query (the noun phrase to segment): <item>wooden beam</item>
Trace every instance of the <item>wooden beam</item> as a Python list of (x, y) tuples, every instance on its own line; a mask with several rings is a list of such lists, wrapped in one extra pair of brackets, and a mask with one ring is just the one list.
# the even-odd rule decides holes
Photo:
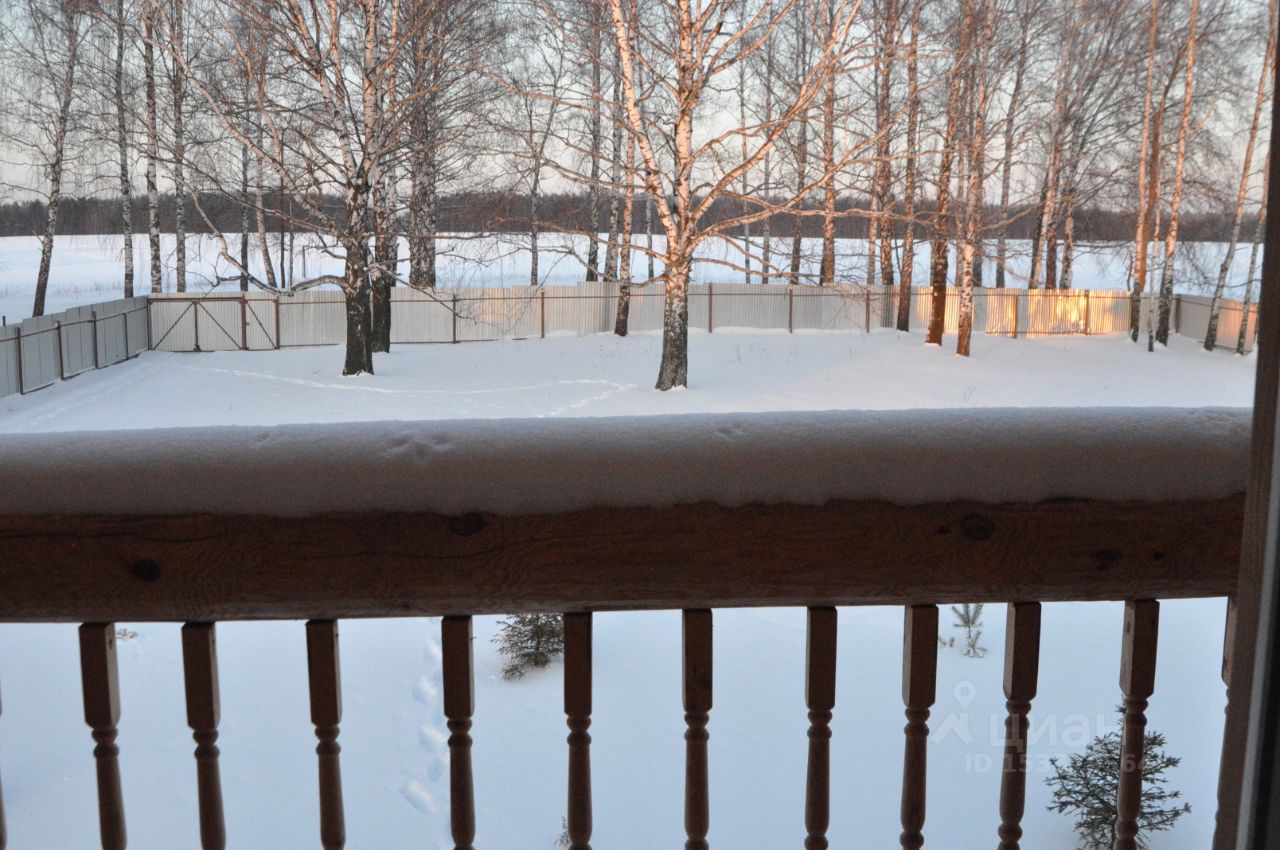
[(1069, 501), (1005, 505), (954, 503), (912, 506), (865, 502), (725, 508), (707, 504), (644, 510), (606, 509), (537, 516), (393, 514), (349, 514), (290, 519), (254, 516), (90, 516), (0, 517), (0, 622), (212, 621), (298, 618), (302, 619), (775, 605), (933, 604), (966, 601), (1044, 601), (1221, 596), (1235, 591), (1243, 500), (1235, 499), (1158, 503)]

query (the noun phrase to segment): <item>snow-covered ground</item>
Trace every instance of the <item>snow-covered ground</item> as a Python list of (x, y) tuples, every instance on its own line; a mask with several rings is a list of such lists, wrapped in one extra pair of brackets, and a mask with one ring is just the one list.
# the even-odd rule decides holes
[[(1122, 338), (976, 339), (972, 359), (924, 346), (918, 334), (716, 332), (691, 335), (691, 389), (662, 395), (652, 390), (661, 341), (647, 334), (398, 348), (376, 358), (377, 375), (340, 379), (341, 348), (205, 354), (152, 354), (0, 403), (0, 433), (76, 432), (185, 426), (808, 410), (1037, 406), (1248, 407), (1255, 359), (1203, 351), (1189, 339), (1152, 354)], [(441, 701), (438, 620), (343, 622), (343, 771), (349, 848), (448, 847), (448, 769)], [(711, 745), (712, 847), (770, 850), (802, 843), (805, 763), (804, 611), (797, 609), (717, 611)], [(596, 624), (593, 753), (595, 846), (631, 850), (681, 845), (683, 736), (678, 613), (599, 614)], [(308, 718), (304, 630), (300, 622), (220, 625), (223, 792), (230, 847), (286, 849), (317, 846), (314, 740)], [(0, 761), (11, 848), (80, 850), (97, 845), (92, 742), (81, 715), (76, 636), (72, 626), (0, 625)], [(479, 848), (551, 850), (561, 832), (566, 775), (560, 665), (513, 683), (501, 680), (502, 661), (491, 643), (496, 617), (476, 620), (475, 761)], [(902, 756), (901, 609), (843, 609), (832, 758), (833, 847), (895, 846)], [(179, 634), (175, 625), (122, 624), (129, 636), (121, 642), (121, 759), (132, 849), (165, 850), (198, 846), (193, 744), (185, 724)], [(1005, 607), (991, 604), (984, 614), (985, 659), (965, 658), (957, 646), (940, 648), (938, 699), (931, 724), (927, 847), (966, 850), (995, 842), (1004, 710), (1001, 683)], [(1049, 757), (1064, 757), (1115, 726), (1122, 613), (1119, 603), (1051, 604), (1045, 608), (1039, 695), (1033, 710), (1025, 844), (1043, 850), (1074, 848), (1069, 819), (1047, 811)], [(1224, 696), (1219, 671), (1225, 605), (1221, 599), (1164, 602), (1156, 686), (1148, 716), (1183, 762), (1169, 777), (1193, 808), (1172, 833), (1152, 837), (1157, 850), (1204, 848), (1212, 832)], [(944, 636), (963, 642), (944, 609)]]
[[(123, 240), (113, 236), (63, 236), (56, 238), (46, 312), (122, 297)], [(482, 237), (462, 235), (440, 240), (439, 274), (441, 286), (491, 287), (529, 284), (530, 260), (526, 236), (508, 234)], [(39, 257), (39, 241), (34, 237), (0, 237), (0, 312), (10, 323), (30, 315)], [(1125, 289), (1133, 251), (1130, 243), (1081, 244), (1075, 263), (1074, 286), (1081, 289)], [(540, 241), (540, 283), (563, 285), (582, 281), (586, 239), (560, 234), (545, 234)], [(1201, 292), (1214, 280), (1225, 246), (1218, 243), (1183, 243), (1179, 247), (1176, 285), (1180, 292)], [(219, 241), (207, 235), (188, 237), (189, 288), (202, 291), (236, 272), (219, 257)], [(693, 275), (697, 282), (743, 282), (743, 273), (716, 263), (731, 257), (737, 265), (741, 256), (724, 242), (705, 242)], [(295, 238), (294, 279), (340, 271), (340, 261), (314, 238)], [(837, 246), (837, 272), (850, 282), (864, 282), (866, 249), (863, 240), (841, 239)], [(1018, 286), (1029, 268), (1029, 242), (1010, 242), (1010, 286)], [(140, 295), (150, 287), (146, 238), (134, 239), (135, 289)], [(1239, 248), (1229, 281), (1228, 297), (1240, 297), (1247, 272), (1249, 245)], [(172, 234), (161, 237), (165, 291), (173, 290), (174, 251), (176, 244)], [(802, 268), (807, 275), (817, 273), (821, 240), (805, 239)], [(918, 242), (914, 277), (918, 285), (928, 278), (927, 245)], [(633, 266), (638, 277), (647, 274), (647, 259), (637, 255)], [(778, 239), (773, 248), (774, 262), (791, 243)], [(254, 252), (249, 265), (261, 275), (260, 257)], [(237, 255), (239, 235), (231, 235), (228, 244)], [(273, 233), (271, 243), (274, 258), (279, 245)], [(220, 287), (236, 287), (236, 282), (222, 282)], [(662, 247), (662, 237), (656, 237), (655, 246)]]
[(952, 336), (940, 348), (923, 346), (920, 334), (823, 332), (793, 334), (726, 330), (708, 334), (694, 329), (690, 338), (690, 389), (666, 394), (653, 391), (662, 342), (657, 334), (517, 340), (451, 345), (398, 346), (389, 354), (375, 356), (375, 376), (341, 378), (342, 346), (255, 352), (178, 353), (150, 352), (134, 361), (79, 376), (36, 393), (0, 398), (0, 433), (356, 421), (581, 416), (637, 416), (684, 413), (854, 409), (1040, 407), (1246, 407), (1252, 402), (1254, 358), (1206, 352), (1193, 340), (1172, 337), (1169, 348), (1150, 353), (1123, 336), (1014, 338), (976, 336), (971, 359), (956, 358)]

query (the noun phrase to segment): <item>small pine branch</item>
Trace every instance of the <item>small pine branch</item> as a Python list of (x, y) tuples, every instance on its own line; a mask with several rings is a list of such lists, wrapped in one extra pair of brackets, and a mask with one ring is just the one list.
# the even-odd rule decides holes
[(521, 678), (532, 668), (543, 668), (549, 665), (553, 659), (563, 653), (563, 636), (562, 617), (554, 614), (512, 615), (508, 620), (499, 621), (500, 629), (491, 641), (498, 646), (498, 651), (509, 660), (503, 671), (504, 679), (511, 680)]

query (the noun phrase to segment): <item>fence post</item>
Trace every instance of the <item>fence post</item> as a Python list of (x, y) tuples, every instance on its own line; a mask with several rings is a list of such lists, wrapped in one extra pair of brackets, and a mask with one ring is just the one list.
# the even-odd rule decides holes
[(708, 310), (707, 325), (708, 333), (713, 332), (713, 284), (709, 282), (708, 285)]
[(864, 319), (865, 333), (869, 334), (870, 330), (871, 304), (871, 297), (870, 286), (865, 289), (864, 307), (865, 316)]
[(98, 339), (98, 334), (96, 310), (91, 310), (91, 331), (93, 351), (93, 364), (95, 370), (99, 368)]
[(18, 378), (19, 392), (20, 395), (25, 394), (22, 336), (22, 326), (20, 322), (16, 325), (16, 334), (14, 338), (16, 345), (17, 356), (16, 357)]
[(197, 300), (192, 303), (194, 328), (194, 352), (200, 352), (199, 333), (199, 318), (200, 302)]
[(57, 348), (59, 364), (59, 380), (66, 381), (63, 344), (62, 325), (61, 321), (55, 321), (55, 332), (57, 339)]
[(1022, 290), (1014, 290), (1013, 332), (1012, 338), (1017, 339), (1019, 330), (1019, 323), (1020, 303), (1022, 299)]
[(1084, 335), (1090, 335), (1090, 290), (1084, 290)]
[(241, 350), (248, 351), (247, 344), (248, 317), (247, 302), (247, 298), (243, 293), (240, 297), (241, 319)]
[(144, 295), (144, 306), (146, 321), (146, 326), (147, 350), (153, 350), (153, 332), (151, 310), (151, 303), (149, 298)]
[(540, 338), (545, 339), (546, 335), (545, 308), (545, 289), (539, 293), (540, 313)]
[(455, 290), (452, 296), (452, 308), (451, 312), (452, 322), (452, 341), (454, 344), (458, 343), (458, 296)]
[(123, 321), (123, 325), (125, 349), (125, 360), (131, 359), (131, 348), (129, 342), (129, 330), (128, 313), (123, 311), (120, 315)]
[(275, 313), (275, 343), (274, 347), (277, 351), (282, 347), (281, 334), (280, 301), (278, 294), (274, 299)]
[(787, 287), (788, 303), (788, 333), (794, 333), (794, 287), (789, 283)]
[(1182, 301), (1180, 295), (1176, 295), (1174, 301), (1174, 331), (1175, 335), (1181, 334), (1181, 307)]

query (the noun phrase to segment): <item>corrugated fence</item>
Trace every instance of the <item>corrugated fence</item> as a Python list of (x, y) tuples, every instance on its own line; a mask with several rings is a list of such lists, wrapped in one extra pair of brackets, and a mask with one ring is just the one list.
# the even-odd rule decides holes
[[(442, 343), (601, 333), (614, 328), (617, 294), (615, 284), (586, 283), (575, 286), (452, 289), (424, 292), (397, 286), (392, 292), (392, 340), (393, 344)], [(345, 340), (345, 303), (341, 292), (328, 290), (279, 297), (266, 293), (151, 296), (154, 349), (171, 351), (255, 350), (341, 343)], [(697, 284), (690, 287), (689, 320), (692, 327), (708, 330), (739, 328), (791, 331), (822, 330), (869, 331), (896, 326), (898, 291), (875, 287), (768, 286), (757, 284)], [(1108, 290), (1028, 290), (987, 288), (974, 290), (976, 331), (1003, 336), (1085, 335), (1127, 332), (1130, 326), (1130, 297), (1127, 292)], [(628, 329), (639, 332), (661, 329), (664, 297), (661, 287), (633, 287)], [(1174, 306), (1173, 332), (1202, 340), (1208, 323), (1210, 298), (1179, 295)], [(1221, 301), (1218, 337), (1222, 348), (1234, 348), (1245, 311), (1239, 301)], [(909, 322), (914, 331), (927, 326), (932, 309), (932, 290), (914, 289)], [(945, 329), (955, 333), (960, 303), (958, 290), (947, 290)], [(1155, 298), (1147, 296), (1139, 313), (1143, 334), (1156, 314)], [(1246, 350), (1254, 343), (1256, 308), (1249, 309)]]
[(60, 313), (26, 319), (18, 324), (0, 327), (0, 396), (34, 391), (89, 370), (109, 366), (131, 358), (150, 347), (148, 297), (141, 296), (68, 309)]
[[(94, 304), (0, 328), (0, 396), (34, 391), (83, 372), (125, 361), (148, 349), (178, 351), (261, 350), (345, 342), (345, 301), (340, 291), (328, 290), (281, 296), (266, 292), (161, 294)], [(618, 297), (616, 284), (586, 283), (575, 286), (451, 289), (425, 292), (399, 287), (392, 290), (392, 343), (446, 343), (554, 336), (581, 336), (613, 330)], [(708, 331), (737, 328), (799, 332), (819, 330), (870, 331), (896, 327), (898, 291), (875, 287), (768, 286), (757, 284), (697, 284), (690, 286), (689, 325)], [(975, 330), (1008, 337), (1125, 333), (1130, 327), (1130, 294), (1108, 290), (975, 289)], [(1219, 305), (1219, 348), (1235, 349), (1242, 321), (1246, 323), (1246, 350), (1252, 350), (1256, 333), (1256, 306), (1224, 299)], [(629, 331), (656, 331), (662, 327), (664, 293), (657, 285), (632, 288)], [(1209, 322), (1211, 298), (1182, 295), (1174, 300), (1173, 333), (1202, 340)], [(932, 291), (923, 287), (912, 292), (911, 329), (924, 329), (932, 310)], [(945, 330), (955, 333), (960, 301), (957, 289), (947, 290)], [(1155, 297), (1145, 296), (1140, 311), (1141, 333), (1146, 333), (1156, 313)]]

